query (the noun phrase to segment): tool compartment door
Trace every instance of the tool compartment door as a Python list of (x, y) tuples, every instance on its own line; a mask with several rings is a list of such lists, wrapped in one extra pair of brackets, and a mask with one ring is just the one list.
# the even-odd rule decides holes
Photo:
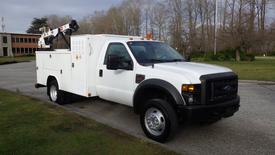
[(88, 66), (87, 59), (88, 43), (88, 38), (84, 36), (77, 36), (71, 38), (71, 49), (72, 55), (71, 53), (72, 58), (71, 61), (72, 59), (71, 69), (72, 69), (71, 73), (72, 91), (74, 93), (82, 96), (89, 97), (87, 82), (87, 64)]

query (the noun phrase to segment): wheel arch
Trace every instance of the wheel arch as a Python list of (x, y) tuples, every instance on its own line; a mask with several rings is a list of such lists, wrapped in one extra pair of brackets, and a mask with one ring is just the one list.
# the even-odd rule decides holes
[(135, 114), (136, 113), (140, 113), (141, 111), (141, 109), (144, 105), (146, 101), (146, 100), (154, 98), (161, 98), (166, 97), (166, 99), (168, 99), (170, 104), (172, 104), (172, 105), (175, 109), (177, 105), (184, 105), (185, 103), (181, 95), (175, 87), (170, 83), (166, 81), (159, 79), (148, 79), (139, 84), (135, 91), (133, 99), (133, 105)]

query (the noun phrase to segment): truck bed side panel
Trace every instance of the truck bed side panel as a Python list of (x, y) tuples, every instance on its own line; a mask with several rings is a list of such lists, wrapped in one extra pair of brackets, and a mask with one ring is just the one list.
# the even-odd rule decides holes
[(71, 55), (69, 51), (63, 50), (65, 51), (38, 51), (36, 54), (37, 74), (37, 83), (44, 85), (47, 85), (47, 80), (49, 76), (54, 76), (57, 80), (59, 85), (59, 89), (66, 91), (71, 91), (71, 85), (70, 87), (71, 79)]

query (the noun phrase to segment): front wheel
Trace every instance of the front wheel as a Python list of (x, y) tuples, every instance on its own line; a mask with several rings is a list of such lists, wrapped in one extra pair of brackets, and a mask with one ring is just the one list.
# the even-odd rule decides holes
[(148, 101), (147, 101), (142, 112), (140, 116), (140, 120), (142, 128), (147, 137), (159, 142), (165, 142), (167, 139), (172, 137), (176, 130), (178, 125), (178, 121), (177, 116), (174, 109), (173, 108), (167, 101), (160, 99), (152, 99)]

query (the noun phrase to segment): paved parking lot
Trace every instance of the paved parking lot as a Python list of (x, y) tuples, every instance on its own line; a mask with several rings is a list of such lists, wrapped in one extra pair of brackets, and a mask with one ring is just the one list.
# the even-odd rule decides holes
[[(261, 83), (241, 82), (239, 85), (239, 93), (241, 97), (241, 106), (240, 111), (230, 118), (221, 120), (217, 123), (210, 125), (189, 124), (181, 126), (178, 133), (174, 139), (164, 144), (163, 146), (184, 154), (275, 154), (275, 84), (269, 83)], [(98, 99), (91, 99), (62, 106), (66, 109), (121, 130), (138, 137), (146, 139), (139, 125), (139, 117), (135, 115), (131, 108)], [(35, 62), (30, 62), (26, 63), (23, 63), (0, 66), (0, 88), (7, 89), (47, 101), (48, 101), (45, 88), (39, 89), (34, 89), (35, 77)]]

